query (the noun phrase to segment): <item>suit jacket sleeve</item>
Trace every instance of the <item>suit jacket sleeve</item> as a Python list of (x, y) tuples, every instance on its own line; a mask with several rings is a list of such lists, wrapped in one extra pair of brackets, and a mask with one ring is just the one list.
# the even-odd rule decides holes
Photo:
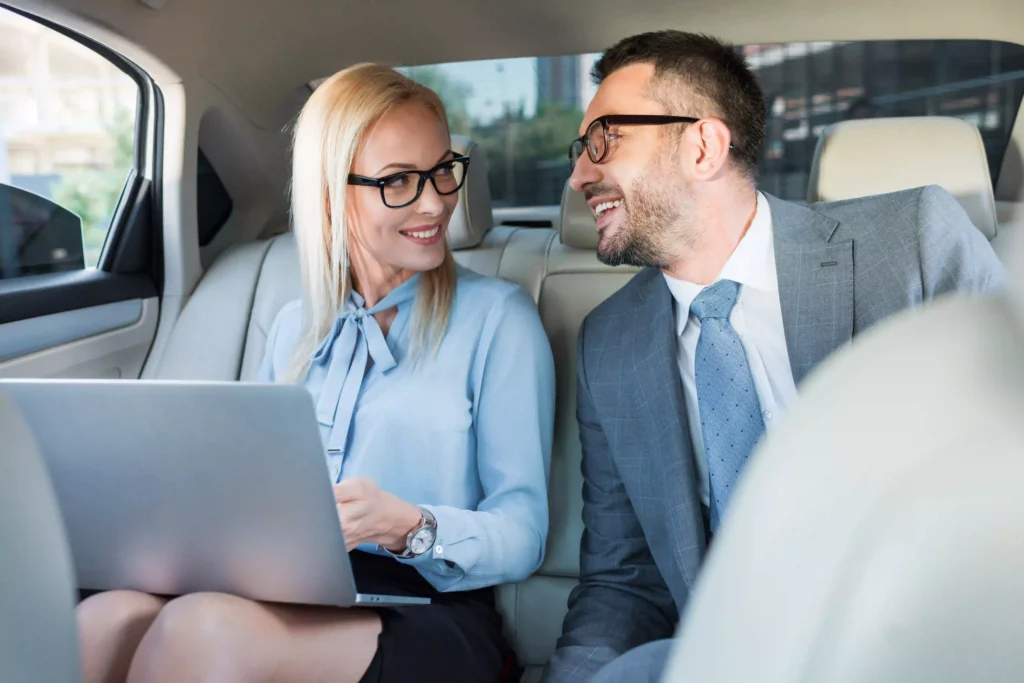
[(918, 214), (919, 247), (922, 272), (923, 299), (927, 301), (945, 293), (954, 292), (984, 292), (1000, 289), (1006, 282), (1005, 270), (985, 236), (972, 222), (960, 203), (945, 190), (933, 186), (927, 188), (919, 195)]
[(586, 370), (585, 320), (579, 334), (577, 353), (577, 414), (582, 450), (584, 532), (582, 537), (580, 559), (580, 583), (572, 592), (561, 638), (542, 679), (546, 683), (583, 683), (590, 680), (599, 669), (619, 655), (639, 645), (655, 640), (672, 637), (678, 616), (673, 599), (655, 564), (640, 524), (615, 465), (590, 393)]

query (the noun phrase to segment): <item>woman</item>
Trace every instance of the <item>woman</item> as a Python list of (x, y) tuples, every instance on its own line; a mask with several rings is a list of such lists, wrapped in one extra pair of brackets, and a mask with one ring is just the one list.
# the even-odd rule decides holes
[(260, 380), (304, 383), (314, 397), (340, 520), (361, 592), (430, 596), (430, 606), (351, 610), (263, 604), (225, 594), (199, 593), (170, 600), (130, 591), (112, 591), (87, 598), (78, 609), (86, 681), (176, 682), (363, 681), (500, 681), (507, 651), (493, 597), (493, 585), (522, 580), (539, 567), (543, 557), (548, 521), (546, 488), (549, 469), (554, 407), (553, 357), (533, 301), (521, 288), (456, 267), (445, 236), (469, 160), (452, 152), (443, 104), (432, 91), (385, 67), (360, 64), (337, 74), (317, 88), (299, 116), (294, 139), (292, 197), (294, 226), (304, 285), (304, 300), (284, 306), (270, 332)]

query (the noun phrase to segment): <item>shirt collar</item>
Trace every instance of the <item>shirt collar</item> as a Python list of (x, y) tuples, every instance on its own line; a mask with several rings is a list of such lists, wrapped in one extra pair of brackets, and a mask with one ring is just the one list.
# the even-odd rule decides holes
[[(749, 227), (715, 281), (727, 279), (737, 282), (742, 286), (773, 293), (778, 291), (778, 287), (773, 238), (773, 225), (770, 207), (763, 193), (757, 192), (755, 215)], [(678, 336), (683, 333), (689, 318), (689, 308), (695, 298), (706, 286), (676, 279), (664, 273), (665, 279), (676, 305), (676, 331)]]

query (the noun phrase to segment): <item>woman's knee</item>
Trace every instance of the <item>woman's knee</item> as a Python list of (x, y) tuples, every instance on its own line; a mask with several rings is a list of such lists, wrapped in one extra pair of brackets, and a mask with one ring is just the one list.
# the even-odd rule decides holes
[(80, 644), (83, 680), (87, 683), (97, 682), (124, 681), (137, 647), (164, 604), (163, 600), (146, 594), (129, 591), (113, 591), (94, 595), (80, 603), (76, 611)]
[(142, 592), (120, 590), (96, 594), (81, 602), (76, 609), (76, 615), (80, 636), (84, 640), (116, 638), (128, 632), (146, 629), (157, 616), (166, 601)]
[(141, 643), (133, 663), (131, 680), (166, 680), (158, 676), (153, 678), (152, 673), (173, 671), (185, 661), (190, 671), (201, 672), (217, 671), (228, 680), (241, 680), (246, 666), (246, 644), (253, 630), (267, 626), (259, 620), (259, 610), (257, 604), (245, 599), (220, 593), (194, 593), (172, 600), (162, 609)]
[(217, 647), (223, 647), (229, 639), (244, 640), (245, 632), (255, 625), (252, 620), (259, 618), (261, 613), (258, 604), (240, 597), (219, 593), (194, 593), (172, 600), (162, 609), (151, 629), (155, 637), (168, 641), (178, 642), (185, 640), (199, 644), (215, 642)]

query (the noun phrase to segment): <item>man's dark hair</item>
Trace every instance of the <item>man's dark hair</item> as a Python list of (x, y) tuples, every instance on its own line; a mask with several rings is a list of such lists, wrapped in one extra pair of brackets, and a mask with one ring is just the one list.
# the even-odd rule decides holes
[[(616, 70), (635, 64), (652, 64), (655, 70), (651, 95), (673, 115), (720, 118), (730, 130), (734, 147), (731, 153), (737, 165), (752, 178), (756, 172), (758, 156), (765, 135), (766, 111), (763, 93), (752, 71), (734, 47), (710, 36), (673, 30), (639, 34), (623, 39), (607, 50), (592, 68), (591, 76), (597, 86)], [(684, 105), (688, 110), (680, 110)]]

